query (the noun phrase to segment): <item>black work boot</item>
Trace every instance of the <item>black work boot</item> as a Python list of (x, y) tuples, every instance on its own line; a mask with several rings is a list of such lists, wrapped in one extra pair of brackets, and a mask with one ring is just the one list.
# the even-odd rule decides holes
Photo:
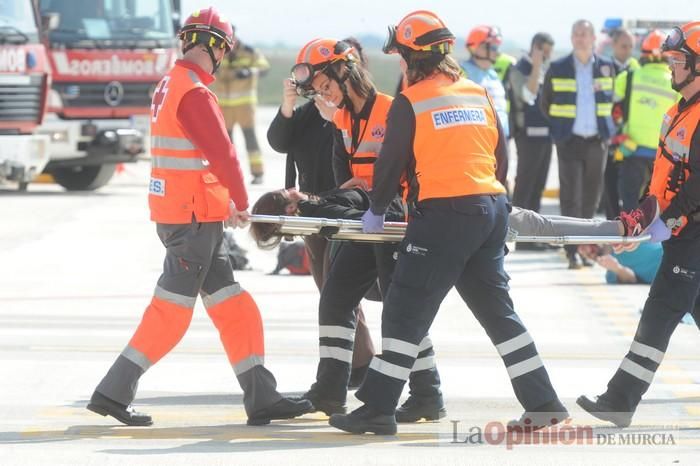
[(631, 423), (632, 418), (634, 413), (615, 407), (605, 394), (594, 397), (591, 397), (595, 400), (583, 395), (578, 398), (576, 402), (579, 406), (590, 414), (599, 419), (610, 422), (621, 428), (628, 427)]
[(298, 397), (292, 397), (291, 399), (296, 401), (305, 400), (309, 401), (314, 406), (311, 412), (320, 411), (329, 416), (336, 414), (345, 414), (347, 410), (346, 402), (344, 401), (325, 399), (317, 392), (315, 390), (311, 389), (304, 394)]
[(441, 395), (430, 397), (423, 397), (410, 395), (408, 399), (395, 411), (396, 423), (409, 423), (416, 422), (422, 419), (429, 421), (433, 421), (438, 420), (446, 416), (446, 411), (443, 400)]
[(153, 424), (151, 416), (147, 414), (137, 412), (130, 406), (123, 405), (95, 391), (92, 396), (87, 406), (87, 409), (100, 415), (105, 416), (109, 415), (124, 424), (131, 426), (149, 426)]
[(394, 435), (397, 431), (397, 424), (394, 415), (387, 415), (378, 412), (365, 405), (363, 405), (349, 414), (335, 414), (330, 417), (329, 422), (330, 425), (344, 431), (357, 434), (362, 434), (369, 432), (381, 435)]
[(290, 398), (283, 398), (270, 406), (261, 409), (248, 416), (247, 425), (253, 426), (269, 424), (271, 420), (286, 419), (290, 419), (314, 411), (313, 407), (310, 401), (302, 399), (300, 400), (294, 400)]
[(569, 417), (569, 413), (562, 403), (557, 399), (553, 400), (530, 411), (525, 411), (518, 420), (511, 420), (507, 425), (508, 431), (519, 429), (523, 431), (532, 432), (547, 427), (549, 427), (564, 421)]

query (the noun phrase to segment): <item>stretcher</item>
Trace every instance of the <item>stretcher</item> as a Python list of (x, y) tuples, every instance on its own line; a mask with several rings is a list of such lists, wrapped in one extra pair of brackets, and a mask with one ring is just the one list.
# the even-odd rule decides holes
[[(403, 239), (407, 224), (402, 222), (384, 222), (384, 232), (378, 233), (363, 233), (362, 228), (362, 222), (358, 220), (336, 219), (290, 216), (258, 215), (250, 215), (250, 221), (256, 223), (268, 223), (280, 225), (279, 236), (302, 236), (314, 234), (318, 234), (333, 240), (338, 240), (372, 242), (399, 242)], [(649, 234), (634, 237), (626, 236), (535, 236), (517, 235), (514, 242), (536, 242), (560, 245), (598, 244), (626, 244), (646, 242), (651, 238)]]

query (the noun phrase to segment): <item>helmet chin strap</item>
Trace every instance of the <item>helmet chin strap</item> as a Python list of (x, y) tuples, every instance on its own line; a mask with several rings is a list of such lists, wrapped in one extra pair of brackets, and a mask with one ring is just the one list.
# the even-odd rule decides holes
[(679, 92), (688, 85), (694, 81), (696, 77), (700, 76), (700, 71), (695, 70), (697, 57), (693, 56), (688, 56), (686, 63), (686, 69), (690, 69), (690, 72), (686, 78), (680, 83), (676, 83), (674, 78), (676, 73), (672, 73), (672, 89), (677, 92)]
[(491, 64), (495, 64), (497, 60), (490, 58), (490, 53), (492, 49), (491, 44), (487, 42), (487, 56), (482, 56), (475, 54), (477, 53), (472, 53), (472, 57), (476, 59), (485, 60), (491, 63)]
[(207, 51), (212, 63), (212, 73), (210, 74), (214, 75), (217, 71), (221, 63), (221, 61), (217, 62), (213, 52), (213, 50), (211, 46), (207, 45), (206, 47)]

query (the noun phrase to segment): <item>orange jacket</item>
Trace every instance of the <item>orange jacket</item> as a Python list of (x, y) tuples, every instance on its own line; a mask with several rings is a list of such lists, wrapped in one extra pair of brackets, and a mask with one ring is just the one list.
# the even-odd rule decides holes
[(198, 222), (213, 222), (225, 220), (229, 214), (229, 191), (209, 169), (209, 164), (205, 156), (187, 136), (177, 118), (177, 110), (184, 95), (189, 91), (198, 87), (206, 88), (194, 71), (177, 63), (163, 78), (158, 84), (154, 93), (151, 116), (151, 144), (152, 166), (149, 190), (149, 204), (152, 220), (161, 223), (176, 224), (191, 223), (193, 214)]
[(413, 147), (416, 165), (415, 170), (419, 186), (418, 201), (433, 198), (457, 197), (468, 195), (505, 193), (505, 188), (495, 177), (496, 165), (495, 151), (498, 141), (497, 117), (492, 104), (483, 87), (465, 79), (453, 82), (442, 74), (435, 77), (421, 81), (402, 91), (412, 105), (416, 118), (416, 128)]
[(377, 93), (376, 98), (371, 110), (369, 118), (364, 124), (360, 122), (359, 136), (356, 147), (352, 147), (352, 121), (351, 112), (345, 108), (337, 112), (334, 117), (335, 127), (342, 132), (346, 153), (350, 156), (350, 170), (353, 176), (364, 179), (371, 188), (374, 169), (374, 164), (381, 148), (386, 130), (386, 118), (394, 97), (381, 93)]
[[(677, 194), (689, 175), (689, 158), (691, 141), (700, 121), (700, 101), (696, 103), (681, 113), (678, 108), (678, 103), (672, 106), (664, 116), (649, 189), (649, 193), (656, 196), (662, 212), (668, 208), (672, 200)], [(679, 219), (680, 223), (674, 226), (673, 234), (677, 235), (687, 223), (687, 218), (684, 216)]]

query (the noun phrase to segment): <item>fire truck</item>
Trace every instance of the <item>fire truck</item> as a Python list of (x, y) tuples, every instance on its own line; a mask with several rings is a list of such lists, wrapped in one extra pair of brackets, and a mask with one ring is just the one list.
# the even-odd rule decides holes
[(8, 181), (18, 182), (20, 190), (25, 190), (29, 182), (40, 174), (49, 160), (48, 149), (48, 137), (35, 134), (35, 130), (42, 121), (45, 111), (46, 96), (49, 83), (48, 64), (44, 48), (40, 42), (37, 15), (31, 0), (0, 0), (0, 181)]
[(176, 59), (176, 32), (179, 27), (180, 0), (94, 0), (79, 2), (75, 0), (34, 0), (41, 13), (44, 40), (52, 73), (52, 84), (48, 97), (48, 114), (39, 132), (50, 136), (50, 160), (45, 171), (67, 190), (94, 190), (106, 184), (112, 177), (118, 164), (134, 162), (149, 149), (148, 137), (150, 101), (156, 84)]

